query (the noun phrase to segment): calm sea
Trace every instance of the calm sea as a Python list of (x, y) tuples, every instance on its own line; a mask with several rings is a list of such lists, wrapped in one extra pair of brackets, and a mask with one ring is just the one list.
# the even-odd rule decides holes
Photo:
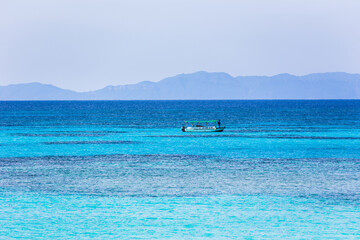
[[(265, 239), (355, 239), (360, 237), (360, 101), (343, 101), (74, 101), (0, 102), (0, 238), (50, 239), (89, 238), (112, 239), (207, 239)], [(223, 133), (183, 133), (180, 129), (184, 120), (219, 120), (227, 127)]]

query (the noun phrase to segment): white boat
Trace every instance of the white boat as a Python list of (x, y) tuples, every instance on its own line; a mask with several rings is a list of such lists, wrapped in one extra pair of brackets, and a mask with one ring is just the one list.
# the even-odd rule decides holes
[(221, 127), (221, 125), (220, 120), (210, 120), (206, 121), (183, 121), (185, 122), (185, 126), (184, 126), (180, 129), (184, 132), (221, 132), (225, 129), (225, 125), (224, 127)]

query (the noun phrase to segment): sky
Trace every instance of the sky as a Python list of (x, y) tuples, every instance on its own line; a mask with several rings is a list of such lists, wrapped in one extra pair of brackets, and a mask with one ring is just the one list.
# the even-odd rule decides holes
[(356, 0), (204, 0), (78, 0), (0, 0), (0, 85), (34, 82), (40, 82), (78, 91), (94, 90), (110, 85), (132, 84), (142, 81), (157, 81), (170, 76), (198, 71), (219, 72), (226, 72), (234, 76), (261, 75), (273, 75), (284, 73), (299, 75), (321, 72), (339, 72), (360, 73), (360, 1)]

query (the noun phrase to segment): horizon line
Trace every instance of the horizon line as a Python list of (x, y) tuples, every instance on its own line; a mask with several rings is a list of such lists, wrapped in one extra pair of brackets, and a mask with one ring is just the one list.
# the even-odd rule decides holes
[(338, 99), (332, 99), (328, 98), (330, 99), (146, 99), (118, 100), (99, 100), (101, 99), (95, 100), (0, 100), (0, 102), (30, 102), (28, 101), (37, 102), (75, 102), (73, 101), (82, 102), (92, 102), (99, 101), (97, 102), (118, 101), (122, 101), (126, 102), (133, 101), (360, 101), (360, 98)]

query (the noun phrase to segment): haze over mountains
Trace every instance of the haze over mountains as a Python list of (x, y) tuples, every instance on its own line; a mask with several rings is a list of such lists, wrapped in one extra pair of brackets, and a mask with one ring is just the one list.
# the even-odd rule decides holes
[(339, 72), (331, 73), (318, 73), (301, 76), (296, 76), (288, 74), (281, 74), (269, 77), (267, 76), (243, 76), (233, 77), (226, 73), (210, 73), (201, 71), (189, 74), (182, 74), (167, 78), (157, 82), (146, 81), (135, 84), (126, 85), (110, 86), (95, 91), (85, 92), (78, 92), (62, 89), (52, 85), (37, 83), (17, 84), (5, 86), (0, 86), (0, 100), (155, 100), (208, 99), (360, 99), (360, 74), (351, 74)]

